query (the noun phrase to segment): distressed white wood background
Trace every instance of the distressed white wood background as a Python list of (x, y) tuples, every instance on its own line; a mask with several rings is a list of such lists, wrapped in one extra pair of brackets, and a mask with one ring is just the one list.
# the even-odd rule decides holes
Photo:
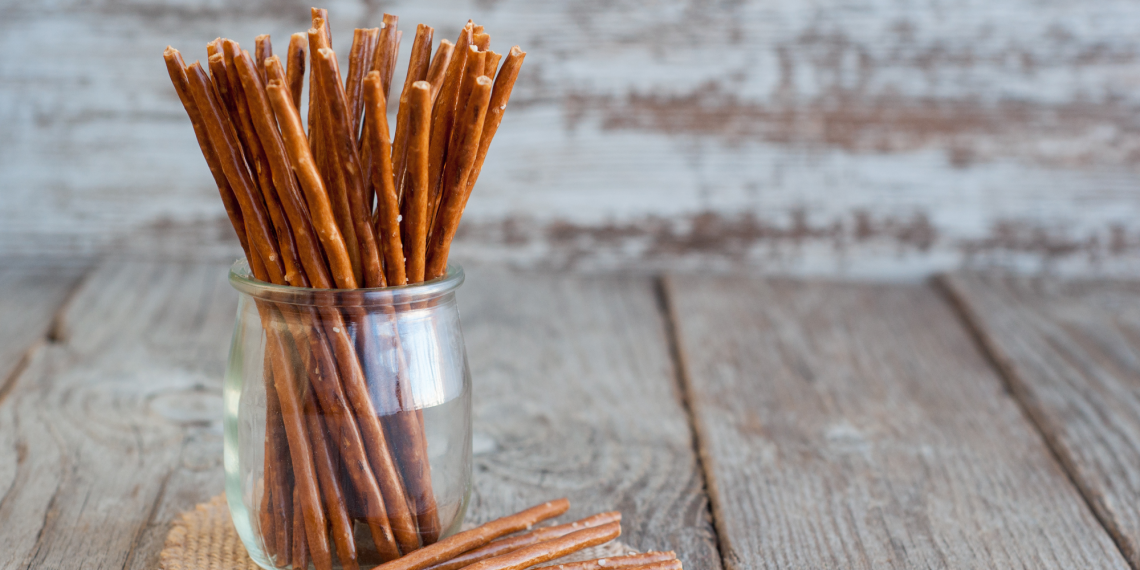
[[(444, 0), (433, 2), (329, 1), (335, 47), (345, 55), (352, 27), (377, 26), (384, 11), (400, 15), (403, 30), (423, 21), (452, 40), (468, 16), (487, 26), (500, 52), (517, 42), (530, 54), (473, 200), (456, 251), (462, 259), (589, 270), (620, 268), (716, 271), (736, 268), (783, 273), (906, 278), (957, 267), (998, 264), (1033, 271), (1140, 275), (1140, 118), (1140, 8), (1132, 2), (1036, 0), (617, 1)], [(169, 42), (192, 58), (203, 56), (205, 42), (221, 34), (249, 44), (257, 33), (272, 33), (278, 47), (307, 26), (309, 3), (223, 0), (0, 1), (0, 255), (222, 257), (238, 252), (188, 122), (167, 80), (160, 53)]]

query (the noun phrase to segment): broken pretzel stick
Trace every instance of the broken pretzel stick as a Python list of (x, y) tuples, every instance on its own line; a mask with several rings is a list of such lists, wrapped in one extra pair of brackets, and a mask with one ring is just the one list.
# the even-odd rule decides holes
[(501, 555), (483, 560), (465, 567), (468, 570), (520, 570), (579, 551), (585, 548), (605, 543), (621, 535), (621, 523), (613, 522), (602, 525), (573, 532), (564, 536), (541, 542)]
[(555, 526), (541, 527), (524, 534), (497, 539), (482, 547), (465, 553), (443, 563), (432, 566), (426, 570), (455, 570), (485, 559), (517, 550), (525, 546), (563, 536), (584, 528), (590, 528), (614, 522), (620, 522), (621, 518), (620, 512), (615, 511), (602, 513), (570, 523)]
[(264, 69), (264, 61), (273, 55), (272, 51), (271, 38), (269, 34), (263, 34), (255, 37), (255, 49), (254, 53), (258, 69), (260, 73), (262, 81), (265, 82), (266, 78)]

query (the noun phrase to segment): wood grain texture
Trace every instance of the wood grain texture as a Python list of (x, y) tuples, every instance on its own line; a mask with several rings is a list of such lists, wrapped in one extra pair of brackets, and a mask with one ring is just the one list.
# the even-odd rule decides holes
[(942, 280), (1007, 378), (1013, 392), (1027, 410), (1096, 513), (1134, 567), (1140, 569), (1140, 283), (1120, 281), (1071, 281), (1027, 279), (998, 274), (961, 273), (947, 276)]
[(477, 524), (559, 496), (569, 496), (573, 507), (563, 520), (572, 520), (602, 511), (621, 510), (624, 543), (640, 550), (675, 550), (688, 569), (717, 569), (721, 567), (686, 414), (681, 405), (665, 327), (652, 279), (584, 278), (559, 275), (471, 271), (459, 297), (474, 387), (475, 483), (468, 519)]
[(1129, 568), (1127, 563), (1010, 396), (1003, 392), (1002, 382), (944, 299), (930, 287), (681, 277), (669, 281), (669, 299), (686, 368), (686, 378), (727, 568)]
[(48, 336), (53, 319), (85, 270), (85, 266), (76, 264), (58, 265), (29, 264), (26, 260), (22, 262), (9, 260), (0, 264), (0, 360), (0, 403), (17, 375), (27, 365), (39, 343)]
[[(981, 2), (830, 0), (812, 3), (655, 1), (443, 0), (436, 2), (337, 0), (326, 3), (343, 69), (353, 28), (378, 26), (383, 11), (399, 14), (406, 30), (423, 21), (452, 38), (469, 16), (487, 27), (497, 52), (519, 43), (529, 54), (455, 247), (466, 259), (585, 268), (627, 267), (717, 269), (744, 267), (801, 274), (916, 275), (969, 263), (1111, 273), (1140, 273), (1140, 204), (1132, 198), (1140, 177), (1140, 95), (1134, 84), (1140, 65), (1140, 9), (1128, 2), (1024, 0)], [(162, 69), (160, 53), (168, 43), (184, 51), (189, 62), (204, 55), (204, 43), (222, 34), (251, 47), (254, 35), (270, 32), (281, 46), (290, 33), (306, 29), (308, 3), (62, 0), (5, 4), (5, 64), (0, 71), (0, 117), (7, 128), (0, 144), (0, 253), (235, 256), (238, 251), (188, 122)]]
[(72, 298), (58, 323), (60, 340), (39, 351), (0, 406), (0, 553), (0, 568), (154, 568), (171, 518), (222, 491), (221, 379), (236, 307), (236, 295), (226, 282), (226, 265), (110, 263), (95, 269)]

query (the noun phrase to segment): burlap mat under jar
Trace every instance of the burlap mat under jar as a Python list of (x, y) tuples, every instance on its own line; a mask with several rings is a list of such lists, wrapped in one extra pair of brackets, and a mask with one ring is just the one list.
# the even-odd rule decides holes
[[(160, 569), (165, 570), (259, 570), (258, 566), (249, 558), (233, 525), (224, 495), (219, 495), (187, 512), (182, 513), (173, 524), (160, 555)], [(618, 541), (612, 542), (585, 550), (551, 563), (552, 564), (629, 554), (637, 552)], [(464, 530), (475, 525), (465, 524)]]

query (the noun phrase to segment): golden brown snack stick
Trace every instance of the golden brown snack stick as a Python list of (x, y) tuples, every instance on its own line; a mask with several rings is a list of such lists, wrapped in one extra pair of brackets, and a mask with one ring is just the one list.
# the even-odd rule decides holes
[(520, 69), (526, 54), (518, 46), (514, 46), (509, 53), (495, 81), (488, 110), (479, 143), (479, 148), (472, 171), (467, 180), (466, 197), (464, 203), (464, 207), (480, 174), (491, 143), (500, 125)]
[(294, 508), (293, 527), (293, 549), (290, 561), (294, 568), (301, 569), (308, 568), (308, 549), (305, 534), (304, 520), (299, 497), (300, 493), (299, 489), (295, 486), (293, 490), (293, 504)]
[(483, 74), (491, 78), (495, 78), (498, 66), (503, 56), (500, 54), (491, 50), (488, 50), (484, 66), (484, 70)]
[(310, 392), (305, 399), (304, 407), (311, 446), (319, 484), (331, 526), (330, 530), (338, 559), (346, 570), (356, 570), (359, 566), (352, 521), (348, 515), (347, 504), (338, 477), (338, 469), (328, 442), (336, 440), (336, 435), (327, 431), (314, 395)]
[(368, 72), (379, 37), (379, 28), (371, 28), (369, 29), (356, 29), (349, 57), (349, 68), (344, 89), (349, 113), (352, 120), (352, 136), (354, 144), (358, 144), (361, 120), (362, 101), (361, 92), (363, 77)]
[(631, 567), (632, 569), (639, 570), (683, 570), (683, 566), (680, 560), (672, 560), (652, 563)]
[(303, 33), (293, 33), (290, 39), (287, 55), (287, 72), (285, 81), (288, 86), (295, 106), (300, 110), (303, 92), (306, 63), (306, 53), (308, 41), (307, 34)]
[[(605, 570), (611, 568), (641, 568), (646, 565), (676, 562), (679, 569), (680, 562), (676, 560), (676, 554), (672, 551), (650, 551), (652, 552), (602, 558), (543, 567), (548, 570)], [(673, 566), (665, 566), (670, 569)]]
[[(291, 227), (302, 266), (311, 286), (322, 289), (334, 286), (315, 231), (312, 225), (311, 216), (294, 174), (265, 89), (248, 55), (244, 53), (235, 59), (235, 65), (245, 93), (252, 121), (267, 157), (275, 189)], [(271, 55), (264, 66), (267, 76), (275, 76), (279, 82), (283, 73), (279, 58)]]
[(615, 511), (601, 513), (570, 523), (555, 526), (541, 527), (524, 534), (497, 539), (482, 547), (465, 553), (443, 563), (431, 566), (426, 570), (455, 570), (485, 559), (514, 551), (526, 546), (566, 535), (584, 528), (590, 528), (614, 522), (620, 522), (621, 518), (620, 512)]
[[(438, 208), (441, 191), (441, 184), (451, 131), (457, 112), (459, 90), (465, 73), (470, 43), (472, 38), (471, 27), (471, 22), (459, 34), (443, 84), (433, 106), (432, 121), (432, 132), (430, 136), (429, 163), (429, 219), (434, 220), (434, 213)], [(429, 227), (429, 235), (433, 229)]]
[(347, 114), (347, 103), (344, 91), (337, 77), (335, 53), (330, 49), (321, 49), (316, 60), (318, 64), (312, 72), (319, 75), (318, 82), (322, 89), (322, 95), (327, 104), (322, 113), (327, 119), (328, 133), (330, 145), (327, 149), (335, 165), (341, 172), (339, 179), (343, 181), (342, 191), (348, 202), (350, 215), (358, 241), (358, 248), (366, 287), (386, 287), (378, 249), (372, 229), (370, 212), (363, 203), (364, 197), (362, 174), (354, 134), (350, 131), (351, 122)]
[(569, 501), (564, 498), (538, 505), (515, 514), (497, 519), (470, 530), (460, 532), (395, 560), (378, 566), (375, 570), (422, 570), (432, 565), (452, 558), (462, 553), (482, 546), (497, 538), (529, 528), (534, 524), (560, 515), (569, 509)]
[(431, 85), (431, 100), (434, 102), (442, 86), (454, 49), (454, 44), (446, 39), (442, 39), (431, 62), (426, 79)]
[(474, 45), (478, 46), (479, 51), (486, 51), (489, 49), (490, 39), (489, 35), (480, 31), (481, 32), (474, 32), (473, 41)]
[[(318, 110), (314, 95), (317, 91), (315, 84), (316, 79), (310, 72), (309, 83), (309, 92), (310, 94), (307, 118), (307, 125), (309, 129), (310, 145), (317, 145), (317, 138), (314, 130), (318, 128), (316, 115)], [(327, 27), (324, 25), (327, 18), (327, 10), (315, 8), (311, 8), (312, 27), (324, 31)], [(310, 44), (309, 55), (310, 59), (309, 68), (312, 69), (315, 63), (316, 51)], [(324, 38), (328, 44), (332, 44), (328, 37)], [(314, 146), (314, 156), (318, 155)], [(309, 41), (308, 35), (306, 33), (306, 40)], [(328, 45), (321, 45), (320, 47), (328, 47)]]
[(278, 80), (271, 80), (267, 92), (280, 128), (290, 162), (304, 192), (312, 219), (312, 224), (327, 257), (332, 276), (338, 288), (354, 290), (357, 286), (344, 240), (335, 222), (330, 202), (321, 177), (317, 170), (306, 139), (297, 108), (293, 106), (287, 87)]
[[(311, 51), (311, 76), (310, 109), (315, 104), (317, 108), (316, 114), (317, 124), (311, 127), (310, 143), (314, 150), (314, 158), (329, 195), (337, 225), (345, 239), (345, 244), (353, 269), (354, 277), (358, 283), (365, 283), (359, 243), (352, 217), (348, 192), (342, 168), (332, 150), (332, 118), (328, 116), (330, 107), (333, 103), (327, 100), (321, 83), (323, 75), (316, 72), (320, 61), (319, 50), (330, 49), (323, 31), (324, 23), (318, 19), (314, 23), (314, 27), (308, 31)], [(335, 68), (334, 81), (340, 83), (339, 68)]]
[(221, 167), (216, 154), (209, 140), (205, 125), (190, 92), (183, 59), (178, 51), (169, 46), (164, 51), (164, 58), (168, 71), (177, 93), (191, 121), (198, 142), (218, 189), (224, 207), (248, 260), (252, 261), (251, 254), (239, 205)]
[(560, 537), (527, 546), (509, 553), (486, 559), (466, 567), (467, 570), (520, 570), (579, 551), (585, 548), (605, 543), (618, 537), (621, 533), (620, 523), (614, 522), (595, 527), (579, 530)]
[(255, 50), (254, 52), (258, 70), (260, 71), (262, 81), (265, 82), (266, 78), (264, 70), (264, 61), (273, 55), (271, 42), (271, 38), (269, 34), (263, 34), (255, 37)]
[(457, 230), (466, 202), (467, 179), (474, 165), (492, 88), (492, 80), (482, 75), (476, 81), (463, 115), (455, 127), (461, 130), (457, 151), (452, 156), (445, 171), (441, 202), (435, 220), (428, 253), (425, 279), (430, 280), (442, 276), (445, 272), (451, 242)]
[(256, 251), (265, 265), (267, 275), (273, 283), (284, 283), (284, 270), (264, 205), (242, 160), (241, 151), (224, 123), (226, 119), (207, 76), (199, 63), (195, 62), (186, 69), (191, 93), (206, 125), (211, 144), (217, 152), (220, 164), (238, 200), (246, 226), (246, 232), (251, 245), (251, 250)]
[[(442, 529), (430, 477), (430, 465), (428, 457), (422, 410), (413, 408), (405, 403), (404, 410), (390, 416), (386, 421), (398, 443), (395, 444), (410, 501), (414, 506), (420, 537), (425, 545), (437, 542)], [(397, 385), (406, 385), (407, 371), (402, 365), (398, 373)]]
[[(381, 81), (385, 104), (387, 104), (389, 89), (399, 49), (399, 39), (401, 35), (397, 28), (398, 24), (398, 18), (390, 14), (384, 14), (383, 22), (372, 62), (369, 68), (369, 73), (378, 72)], [(361, 155), (361, 164), (364, 169), (365, 203), (369, 205), (373, 204), (375, 196), (375, 188), (372, 179), (373, 163), (374, 159), (373, 150), (369, 142), (368, 125), (366, 120), (364, 125), (360, 143)]]
[[(249, 147), (240, 128), (241, 124), (233, 88), (230, 84), (229, 75), (222, 50), (222, 39), (211, 45), (216, 48), (216, 52), (209, 58), (208, 63), (213, 84), (216, 89), (216, 94), (226, 116), (226, 130), (234, 137), (247, 167), (252, 171), (254, 167), (254, 160)], [(259, 183), (254, 172), (250, 174), (255, 185)]]
[[(456, 117), (462, 117), (470, 100), (470, 94), (475, 85), (476, 79), (482, 75), (482, 71), (485, 65), (486, 52), (478, 50), (473, 44), (469, 49), (464, 75), (459, 88), (459, 97), (456, 107)], [(464, 134), (463, 130), (453, 125), (448, 144), (447, 155), (449, 159), (456, 154), (461, 138)], [(451, 165), (445, 165), (445, 177), (450, 171)]]
[(364, 82), (365, 116), (365, 134), (371, 138), (367, 142), (371, 148), (377, 149), (376, 159), (372, 165), (373, 179), (378, 185), (375, 233), (378, 237), (385, 257), (385, 267), (387, 274), (387, 280), (390, 286), (398, 286), (407, 284), (402, 243), (400, 234), (398, 197), (394, 187), (390, 155), (391, 151), (385, 101), (380, 73), (374, 71), (369, 73)]
[(428, 161), (431, 107), (431, 84), (425, 81), (418, 81), (413, 84), (407, 100), (409, 107), (408, 117), (409, 127), (407, 131), (408, 137), (407, 169), (408, 193), (404, 198), (401, 207), (403, 217), (402, 230), (402, 240), (406, 262), (406, 270), (407, 278), (410, 283), (418, 283), (424, 281), (424, 275), (428, 221), (427, 217), (428, 195)]
[(279, 401), (271, 375), (272, 363), (268, 361), (270, 354), (264, 354), (266, 401), (266, 430), (264, 446), (265, 470), (264, 474), (265, 496), (264, 506), (269, 530), (264, 536), (267, 546), (272, 545), (272, 554), (283, 559), (290, 555), (290, 538), (292, 526), (292, 500), (288, 448)]
[(420, 24), (418, 26), (410, 57), (409, 66), (402, 93), (400, 98), (395, 133), (392, 141), (393, 151), (392, 159), (395, 184), (398, 193), (402, 192), (402, 188), (406, 165), (407, 156), (408, 118), (407, 114), (410, 109), (409, 100), (412, 87), (416, 82), (426, 78), (430, 62), (433, 28)]

